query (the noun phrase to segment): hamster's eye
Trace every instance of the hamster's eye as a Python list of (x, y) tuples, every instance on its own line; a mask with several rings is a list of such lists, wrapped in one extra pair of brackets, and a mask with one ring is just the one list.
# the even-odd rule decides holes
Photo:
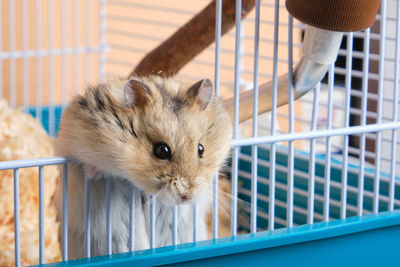
[(203, 145), (202, 144), (198, 144), (198, 154), (201, 159), (203, 157), (204, 149)]
[(169, 147), (166, 143), (162, 142), (154, 144), (153, 148), (153, 152), (156, 157), (160, 159), (170, 159), (171, 157), (171, 151)]

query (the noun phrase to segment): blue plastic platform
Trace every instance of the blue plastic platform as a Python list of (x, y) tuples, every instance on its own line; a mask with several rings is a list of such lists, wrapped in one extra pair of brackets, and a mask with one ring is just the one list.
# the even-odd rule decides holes
[(337, 220), (326, 223), (321, 223), (271, 231), (243, 235), (232, 238), (225, 238), (213, 241), (206, 241), (142, 251), (109, 256), (95, 257), (88, 259), (75, 260), (45, 265), (49, 267), (54, 266), (155, 266), (160, 265), (185, 266), (285, 266), (400, 266), (399, 248), (400, 232), (400, 211), (382, 213), (378, 215), (369, 215), (361, 217), (355, 217), (344, 220)]

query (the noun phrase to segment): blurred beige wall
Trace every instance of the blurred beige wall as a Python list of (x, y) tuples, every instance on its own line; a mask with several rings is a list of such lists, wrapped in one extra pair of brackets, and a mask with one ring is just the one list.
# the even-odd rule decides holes
[[(127, 75), (146, 53), (150, 51), (185, 23), (197, 12), (207, 5), (210, 1), (158, 0), (146, 1), (142, 0), (126, 1), (127, 5), (113, 4), (111, 0), (106, 6), (106, 41), (110, 48), (106, 55), (106, 70), (108, 78)], [(11, 17), (15, 28), (15, 50), (23, 51), (22, 2), (26, 2), (27, 26), (27, 49), (32, 51), (36, 50), (37, 35), (42, 39), (40, 49), (49, 50), (51, 15), (54, 14), (53, 35), (54, 48), (62, 49), (62, 35), (67, 48), (72, 48), (89, 46), (97, 47), (99, 43), (99, 1), (65, 1), (65, 9), (61, 5), (62, 1), (42, 1), (39, 13), (35, 1), (14, 0), (16, 15)], [(23, 104), (24, 77), (28, 77), (25, 88), (29, 93), (29, 105), (36, 105), (37, 96), (42, 91), (41, 101), (45, 104), (50, 100), (49, 91), (53, 90), (55, 103), (62, 103), (62, 88), (66, 89), (67, 101), (78, 91), (82, 91), (88, 83), (96, 83), (98, 79), (98, 52), (65, 55), (65, 76), (62, 75), (62, 55), (39, 57), (43, 68), (37, 70), (37, 57), (31, 57), (24, 63), (21, 58), (15, 59), (15, 69), (16, 81), (15, 85), (17, 106)], [(271, 80), (272, 69), (273, 33), (273, 1), (262, 1), (260, 32), (260, 52), (259, 67), (260, 71), (259, 82), (262, 83)], [(225, 98), (233, 95), (234, 68), (235, 28), (222, 38), (221, 45), (221, 93)], [(242, 87), (251, 88), (253, 78), (254, 10), (243, 23), (242, 60)], [(214, 53), (213, 46), (204, 51), (178, 73), (178, 77), (193, 81), (205, 77), (214, 78)], [(286, 73), (288, 68), (287, 63), (283, 62), (287, 59), (288, 14), (282, 7), (280, 11), (279, 44), (278, 55), (280, 60), (278, 64), (278, 75)], [(10, 0), (1, 1), (2, 51), (10, 51)], [(10, 99), (10, 60), (6, 59), (2, 61), (3, 72), (2, 88), (4, 98)], [(288, 127), (287, 118), (279, 118), (279, 128), (285, 131)], [(300, 30), (294, 28), (294, 43), (300, 43)], [(36, 17), (41, 12), (41, 32), (37, 33)], [(297, 45), (294, 49), (295, 61), (299, 59), (300, 51)], [(300, 103), (296, 102), (295, 113), (301, 113)], [(282, 107), (279, 112), (287, 115), (287, 107)], [(23, 63), (28, 69), (28, 74), (23, 75)], [(49, 12), (49, 3), (53, 3), (53, 13)], [(85, 24), (90, 21), (90, 28), (88, 33)], [(295, 129), (300, 130), (301, 125), (297, 123)], [(62, 27), (63, 19), (65, 23), (65, 33)], [(48, 67), (52, 60), (54, 68)], [(36, 86), (40, 80), (41, 89)], [(76, 23), (79, 27), (75, 28)]]
[[(12, 0), (0, 1), (1, 15), (1, 25), (2, 51), (6, 52), (15, 51), (24, 51), (23, 41), (26, 40), (27, 50), (33, 51), (38, 50), (49, 51), (51, 41), (49, 37), (53, 37), (53, 49), (62, 50), (62, 36), (64, 37), (65, 47), (72, 48), (83, 47), (87, 44), (94, 47), (98, 45), (98, 24), (99, 18), (98, 1), (90, 1), (87, 11), (85, 1), (76, 1), (78, 9), (75, 9), (74, 1), (64, 1), (66, 5), (64, 10), (61, 5), (61, 1), (41, 1), (41, 8), (37, 9), (35, 1), (14, 0), (15, 10), (14, 16), (10, 15), (10, 4)], [(30, 57), (24, 62), (22, 58), (14, 59), (16, 66), (15, 71), (16, 79), (15, 88), (10, 88), (10, 80), (12, 60), (6, 59), (2, 61), (2, 79), (3, 98), (10, 99), (10, 90), (16, 90), (17, 105), (23, 104), (23, 78), (28, 77), (27, 88), (29, 92), (29, 105), (36, 105), (36, 95), (40, 89), (36, 87), (39, 78), (42, 85), (42, 100), (44, 104), (49, 103), (49, 87), (55, 94), (55, 103), (61, 103), (61, 93), (62, 83), (67, 90), (69, 98), (73, 95), (75, 72), (79, 73), (78, 81), (79, 87), (83, 88), (86, 82), (94, 82), (98, 79), (97, 53), (90, 53), (90, 72), (87, 77), (84, 70), (87, 56), (81, 53), (78, 57), (77, 69), (74, 64), (74, 56), (70, 54), (65, 56), (66, 67), (65, 80), (61, 79), (61, 68), (62, 56), (58, 55), (50, 56), (41, 56), (39, 60), (42, 66), (40, 70), (37, 69), (37, 57)], [(85, 13), (90, 9), (91, 16), (91, 32), (85, 33)], [(10, 31), (13, 26), (15, 30), (15, 46), (13, 50), (10, 46)], [(23, 12), (22, 3), (27, 3), (25, 14), (27, 23), (23, 26)], [(39, 33), (36, 21), (39, 16), (41, 30)], [(65, 16), (65, 32), (62, 32), (62, 21)], [(49, 3), (53, 3), (53, 12), (49, 13)], [(22, 68), (25, 63), (28, 70), (25, 75)], [(79, 25), (76, 32), (74, 28), (74, 19)], [(48, 34), (52, 24), (53, 31), (52, 35)], [(52, 60), (54, 67), (50, 69), (49, 65)], [(39, 38), (41, 46), (36, 45)], [(84, 78), (90, 77), (89, 81)], [(53, 13), (53, 24), (51, 18)], [(51, 78), (54, 82), (51, 85)]]

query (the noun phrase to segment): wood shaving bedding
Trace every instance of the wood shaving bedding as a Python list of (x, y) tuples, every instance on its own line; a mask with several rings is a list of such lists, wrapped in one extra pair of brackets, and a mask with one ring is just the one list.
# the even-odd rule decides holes
[[(0, 100), (0, 161), (6, 161), (22, 159), (28, 159), (54, 156), (53, 141), (47, 134), (40, 123), (30, 115), (22, 113), (21, 110), (15, 110), (9, 107), (5, 100)], [(39, 233), (38, 176), (38, 168), (24, 168), (19, 170), (20, 182), (20, 242), (21, 264), (25, 265), (39, 264)], [(0, 266), (14, 266), (14, 225), (13, 170), (2, 170), (0, 173)], [(44, 167), (44, 192), (45, 214), (44, 222), (45, 244), (45, 263), (60, 261), (60, 248), (58, 240), (58, 225), (56, 221), (56, 213), (53, 202), (54, 194), (56, 187), (56, 182), (60, 174), (57, 166)]]

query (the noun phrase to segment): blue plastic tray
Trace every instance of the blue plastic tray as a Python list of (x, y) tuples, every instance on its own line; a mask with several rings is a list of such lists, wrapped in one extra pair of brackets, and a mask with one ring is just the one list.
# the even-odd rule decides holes
[(213, 241), (206, 241), (142, 251), (109, 256), (95, 257), (88, 259), (75, 260), (45, 265), (50, 266), (153, 266), (160, 265), (183, 266), (299, 266), (400, 266), (399, 250), (400, 226), (400, 211), (382, 213), (378, 215), (368, 215), (361, 217), (355, 217), (344, 220), (337, 220), (326, 223), (320, 223), (295, 227), (291, 229), (282, 229), (238, 236), (234, 238), (225, 238)]

